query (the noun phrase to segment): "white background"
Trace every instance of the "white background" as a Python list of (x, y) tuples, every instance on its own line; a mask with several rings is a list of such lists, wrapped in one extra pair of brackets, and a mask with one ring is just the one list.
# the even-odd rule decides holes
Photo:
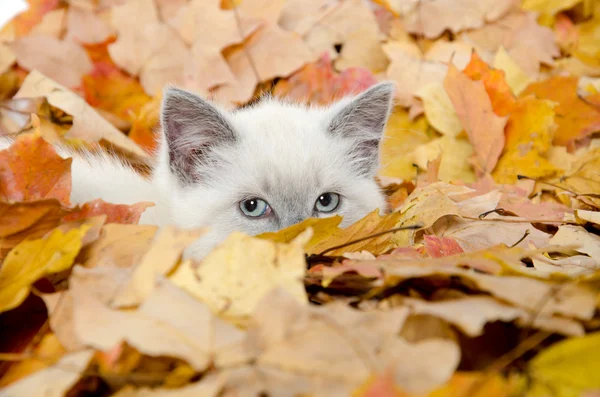
[(28, 7), (26, 0), (0, 0), (0, 28), (1, 28), (16, 15), (21, 12), (27, 9)]

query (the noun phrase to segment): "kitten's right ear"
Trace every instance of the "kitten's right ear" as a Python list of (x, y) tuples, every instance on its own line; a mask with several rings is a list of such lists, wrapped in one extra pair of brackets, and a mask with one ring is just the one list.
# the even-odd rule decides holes
[(233, 128), (227, 120), (225, 112), (195, 94), (174, 87), (170, 87), (164, 90), (161, 113), (161, 123), (168, 152), (169, 167), (172, 173), (177, 176), (179, 180), (183, 185), (200, 182), (202, 176), (198, 166), (206, 163), (207, 157), (212, 149), (218, 145), (231, 144), (235, 143), (237, 137)]

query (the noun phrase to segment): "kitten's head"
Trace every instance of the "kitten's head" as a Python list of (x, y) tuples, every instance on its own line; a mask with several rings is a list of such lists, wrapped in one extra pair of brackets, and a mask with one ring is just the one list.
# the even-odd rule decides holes
[(344, 216), (343, 225), (351, 224), (376, 208), (384, 210), (385, 200), (374, 180), (379, 158), (379, 145), (392, 103), (393, 84), (381, 83), (352, 98), (346, 98), (327, 108), (308, 107), (284, 103), (270, 99), (261, 101), (256, 105), (233, 112), (227, 112), (191, 93), (173, 88), (165, 90), (162, 111), (162, 138), (159, 162), (155, 175), (170, 201), (171, 214), (175, 222), (182, 227), (208, 226), (211, 231), (206, 243), (198, 250), (205, 251), (235, 230), (251, 234), (279, 230), (309, 217)]

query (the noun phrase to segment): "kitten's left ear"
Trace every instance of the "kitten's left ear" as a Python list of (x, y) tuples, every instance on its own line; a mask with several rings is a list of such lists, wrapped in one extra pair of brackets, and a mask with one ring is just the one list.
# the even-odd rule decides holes
[(332, 110), (333, 116), (328, 127), (328, 131), (331, 135), (354, 140), (351, 153), (355, 164), (360, 168), (358, 172), (370, 175), (374, 174), (378, 161), (379, 145), (393, 103), (394, 83), (384, 82), (370, 88), (353, 98), (340, 101)]

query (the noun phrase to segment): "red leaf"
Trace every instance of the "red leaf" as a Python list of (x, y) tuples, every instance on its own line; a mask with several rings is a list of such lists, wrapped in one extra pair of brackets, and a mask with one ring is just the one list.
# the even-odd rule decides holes
[(52, 145), (48, 143), (41, 137), (31, 134), (19, 136), (10, 148), (0, 151), (0, 199), (8, 202), (23, 201), (33, 201), (43, 199), (54, 198), (66, 206), (71, 205), (69, 200), (71, 189), (71, 159), (63, 159), (57, 154)]
[(84, 219), (100, 215), (107, 215), (106, 223), (133, 224), (138, 224), (141, 214), (149, 207), (155, 206), (150, 202), (141, 202), (131, 205), (106, 203), (101, 198), (84, 204), (81, 208), (71, 213), (63, 218), (63, 221), (68, 222)]
[(465, 252), (463, 250), (454, 239), (445, 237), (440, 237), (429, 235), (424, 236), (425, 249), (427, 253), (430, 257), (437, 258), (461, 253)]

